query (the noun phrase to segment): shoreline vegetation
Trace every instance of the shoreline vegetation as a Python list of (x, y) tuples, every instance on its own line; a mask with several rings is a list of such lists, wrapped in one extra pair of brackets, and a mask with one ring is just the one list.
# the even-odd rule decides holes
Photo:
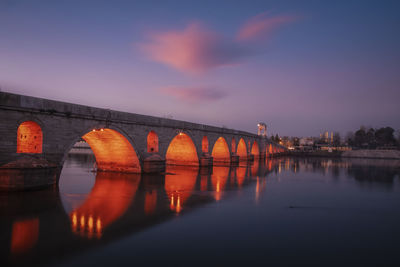
[(365, 149), (359, 149), (361, 150), (339, 151), (331, 151), (333, 152), (319, 150), (315, 151), (288, 151), (288, 155), (292, 156), (311, 157), (322, 157), (345, 158), (358, 158), (381, 159), (391, 159), (400, 160), (400, 150), (387, 150)]

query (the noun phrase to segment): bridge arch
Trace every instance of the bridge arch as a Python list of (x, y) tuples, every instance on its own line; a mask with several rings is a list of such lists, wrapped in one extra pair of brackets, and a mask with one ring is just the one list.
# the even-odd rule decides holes
[(99, 126), (93, 126), (82, 131), (81, 134), (75, 137), (65, 150), (63, 159), (61, 163), (63, 164), (69, 151), (80, 138), (84, 139), (88, 144), (92, 150), (96, 159), (97, 169), (103, 171), (112, 171), (132, 173), (140, 173), (142, 169), (139, 154), (137, 154), (133, 141), (123, 130), (113, 126), (106, 126), (101, 125)]
[(257, 141), (254, 141), (252, 145), (251, 152), (252, 156), (253, 155), (255, 159), (260, 157), (260, 149), (258, 144)]
[(42, 153), (43, 137), (43, 132), (41, 126), (36, 122), (32, 120), (28, 120), (20, 123), (17, 130), (17, 153), (33, 153), (38, 154)]
[(230, 154), (228, 145), (224, 137), (219, 137), (214, 144), (212, 152), (213, 162), (218, 163), (229, 163), (230, 161)]
[(245, 142), (243, 138), (242, 137), (239, 141), (238, 145), (237, 146), (237, 155), (239, 156), (239, 160), (246, 160), (247, 158), (247, 147)]
[(159, 149), (159, 143), (158, 136), (153, 130), (149, 132), (147, 136), (147, 152), (150, 153), (158, 153)]
[(166, 154), (166, 163), (172, 165), (177, 165), (198, 166), (199, 164), (198, 153), (195, 145), (191, 137), (186, 133), (180, 132), (173, 138), (169, 144)]

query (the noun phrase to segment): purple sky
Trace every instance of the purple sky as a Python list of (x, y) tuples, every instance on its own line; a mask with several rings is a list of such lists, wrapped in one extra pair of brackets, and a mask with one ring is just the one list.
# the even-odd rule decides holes
[(48, 1), (0, 0), (0, 86), (4, 91), (136, 113), (179, 119), (255, 132), (257, 121), (267, 122), (270, 132), (282, 135), (317, 136), (323, 131), (338, 131), (343, 134), (362, 125), (374, 127), (390, 126), (400, 130), (400, 28), (399, 1), (170, 1)]

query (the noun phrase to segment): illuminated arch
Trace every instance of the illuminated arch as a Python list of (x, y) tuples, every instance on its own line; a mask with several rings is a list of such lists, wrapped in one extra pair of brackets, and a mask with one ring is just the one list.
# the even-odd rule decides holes
[(273, 153), (273, 151), (272, 144), (269, 144), (269, 154), (272, 155)]
[(159, 149), (158, 142), (158, 136), (154, 131), (150, 131), (147, 137), (147, 152), (152, 153), (158, 153)]
[(229, 163), (230, 161), (230, 157), (229, 148), (225, 138), (221, 137), (219, 137), (215, 143), (212, 152), (213, 162), (218, 163)]
[(209, 142), (207, 136), (204, 136), (202, 140), (202, 152), (204, 153), (208, 153), (209, 151)]
[(258, 143), (255, 141), (254, 140), (251, 150), (251, 154), (254, 155), (254, 158), (259, 158), (260, 156), (260, 152)]
[(232, 138), (231, 145), (231, 151), (234, 152), (236, 151), (236, 142), (235, 138)]
[(178, 135), (174, 137), (169, 146), (166, 153), (166, 163), (173, 165), (187, 165), (198, 166), (199, 162), (196, 148), (191, 138), (187, 134), (183, 133), (179, 133)]
[(96, 160), (98, 170), (129, 172), (136, 173), (140, 173), (141, 171), (140, 163), (137, 155), (129, 140), (116, 130), (111, 129), (107, 129), (93, 130), (89, 132), (82, 137), (89, 145), (94, 153)]
[(168, 165), (166, 168), (165, 183), (165, 190), (167, 194), (168, 198), (170, 202), (170, 209), (178, 213), (183, 209), (183, 206), (186, 201), (191, 195), (196, 183), (198, 172), (198, 168), (186, 168), (175, 166)]
[(36, 122), (30, 121), (25, 121), (19, 125), (17, 132), (17, 153), (42, 153), (43, 134), (40, 126)]
[(237, 155), (239, 156), (239, 160), (246, 160), (247, 158), (247, 148), (244, 140), (242, 139), (244, 138), (241, 138), (238, 144), (237, 149)]

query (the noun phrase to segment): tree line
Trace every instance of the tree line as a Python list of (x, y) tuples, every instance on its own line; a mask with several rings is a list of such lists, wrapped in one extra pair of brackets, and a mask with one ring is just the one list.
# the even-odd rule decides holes
[(371, 128), (367, 128), (361, 125), (360, 129), (355, 132), (349, 132), (345, 138), (345, 142), (350, 146), (360, 148), (376, 149), (377, 148), (400, 147), (400, 133), (396, 139), (395, 134), (395, 130), (390, 127), (384, 127), (377, 129)]

